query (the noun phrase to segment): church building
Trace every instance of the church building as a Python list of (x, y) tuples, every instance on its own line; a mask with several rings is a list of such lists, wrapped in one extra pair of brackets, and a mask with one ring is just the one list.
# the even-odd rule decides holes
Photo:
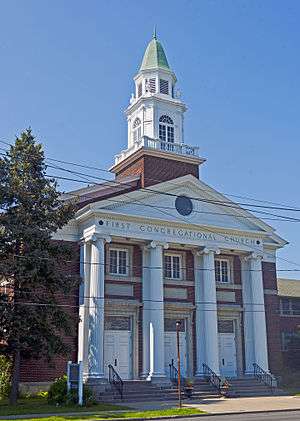
[(84, 378), (89, 383), (106, 383), (111, 365), (123, 380), (146, 380), (160, 384), (170, 381), (170, 365), (177, 365), (176, 324), (179, 330), (181, 372), (184, 377), (201, 378), (208, 369), (220, 376), (230, 378), (253, 374), (255, 367), (276, 374), (282, 362), (279, 302), (276, 273), (276, 252), (287, 243), (270, 226), (202, 181), (201, 170), (206, 161), (198, 146), (192, 145), (193, 141), (185, 138), (184, 116), (187, 109), (176, 86), (176, 76), (169, 64), (162, 46), (155, 33), (146, 49), (141, 65), (134, 79), (135, 88), (125, 113), (128, 125), (127, 147), (116, 156), (110, 170), (115, 176), (114, 180), (73, 191), (65, 195), (65, 200), (76, 195), (79, 199), (79, 208), (73, 221), (55, 235), (55, 239), (74, 243), (74, 250), (78, 250), (82, 280), (79, 302), (80, 319), (74, 352), (78, 361), (82, 361)]

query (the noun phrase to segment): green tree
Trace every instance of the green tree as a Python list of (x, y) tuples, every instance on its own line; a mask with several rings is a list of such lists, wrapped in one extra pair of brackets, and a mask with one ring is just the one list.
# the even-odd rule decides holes
[(10, 403), (14, 405), (17, 401), (21, 358), (50, 358), (56, 354), (65, 354), (69, 349), (62, 337), (72, 334), (76, 322), (68, 308), (60, 304), (65, 294), (74, 294), (80, 278), (65, 271), (67, 262), (74, 258), (71, 249), (64, 243), (51, 240), (53, 234), (71, 220), (75, 212), (75, 203), (62, 201), (55, 180), (47, 178), (44, 152), (41, 144), (36, 142), (29, 128), (20, 136), (0, 160), (0, 276), (2, 288), (0, 286), (0, 352), (11, 357), (12, 367)]

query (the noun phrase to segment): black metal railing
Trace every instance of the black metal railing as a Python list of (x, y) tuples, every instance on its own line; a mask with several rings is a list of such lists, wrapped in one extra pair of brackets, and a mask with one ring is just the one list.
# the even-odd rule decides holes
[[(174, 362), (173, 359), (170, 365), (169, 363), (169, 367), (170, 379), (173, 384), (178, 385), (178, 369), (174, 366)], [(181, 374), (181, 385), (185, 387), (186, 381), (185, 377)]]
[(273, 394), (277, 386), (277, 382), (273, 375), (267, 372), (258, 365), (259, 364), (254, 363), (253, 365), (254, 371), (254, 377), (258, 379), (261, 383), (263, 383), (269, 387), (271, 390)]
[(219, 391), (219, 393), (227, 393), (230, 386), (229, 382), (224, 378), (223, 379), (214, 372), (207, 364), (203, 363), (203, 372), (204, 376), (211, 384), (211, 385)]
[(122, 400), (123, 398), (123, 389), (124, 385), (123, 381), (117, 372), (111, 364), (108, 365), (109, 373), (109, 382), (114, 389), (118, 392), (121, 398)]
[(171, 364), (169, 364), (169, 369), (170, 379), (172, 383), (177, 385), (178, 383), (178, 370), (174, 365), (173, 360)]

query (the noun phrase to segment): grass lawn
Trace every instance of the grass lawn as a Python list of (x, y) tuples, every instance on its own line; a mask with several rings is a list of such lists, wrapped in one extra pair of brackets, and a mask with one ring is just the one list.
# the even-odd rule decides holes
[(107, 411), (114, 410), (129, 409), (128, 407), (124, 406), (102, 403), (85, 407), (81, 407), (76, 405), (60, 406), (48, 405), (46, 398), (40, 397), (32, 397), (30, 398), (22, 398), (18, 400), (18, 404), (15, 406), (10, 406), (7, 400), (0, 400), (0, 416), (12, 415), (33, 414), (57, 413), (72, 412), (90, 412)]
[(137, 418), (147, 418), (164, 417), (162, 416), (168, 417), (177, 416), (175, 415), (187, 416), (195, 414), (204, 414), (205, 412), (197, 409), (191, 408), (170, 408), (172, 409), (158, 410), (153, 410), (134, 412), (136, 411), (125, 411), (120, 413), (106, 412), (100, 412), (90, 415), (79, 414), (76, 416), (65, 416), (61, 415), (53, 416), (45, 418), (34, 418), (26, 419), (26, 421), (65, 421), (92, 420), (112, 420), (116, 418), (126, 419)]

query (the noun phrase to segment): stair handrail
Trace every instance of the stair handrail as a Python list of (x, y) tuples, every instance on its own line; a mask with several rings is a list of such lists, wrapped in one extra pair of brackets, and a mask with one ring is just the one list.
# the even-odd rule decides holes
[(117, 372), (111, 364), (108, 365), (109, 373), (109, 382), (111, 385), (111, 386), (115, 388), (119, 394), (122, 400), (123, 400), (123, 389), (124, 385), (123, 381)]
[(203, 372), (204, 376), (211, 384), (214, 387), (220, 392), (218, 393), (222, 393), (225, 388), (227, 392), (228, 390), (230, 385), (226, 378), (222, 378), (215, 373), (207, 364), (204, 363), (202, 364), (203, 368)]
[(273, 393), (277, 385), (277, 384), (276, 380), (272, 374), (266, 371), (256, 363), (253, 363), (254, 373), (254, 377), (258, 379), (261, 383), (263, 383), (269, 387)]
[[(178, 369), (174, 366), (174, 362), (172, 359), (172, 361), (169, 365), (169, 367), (170, 379), (173, 384), (178, 385)], [(185, 385), (186, 381), (185, 377), (182, 374), (181, 377), (181, 384), (184, 385)]]

